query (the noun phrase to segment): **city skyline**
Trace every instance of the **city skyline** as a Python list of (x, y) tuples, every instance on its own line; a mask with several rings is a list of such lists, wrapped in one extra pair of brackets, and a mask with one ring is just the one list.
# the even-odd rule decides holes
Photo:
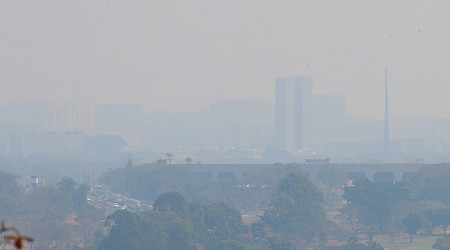
[(26, 249), (137, 250), (151, 248), (166, 250), (197, 249), (318, 249), (325, 250), (372, 249), (447, 248), (450, 244), (447, 228), (450, 224), (450, 33), (450, 0), (349, 0), (219, 1), (201, 0), (71, 1), (49, 0), (43, 1), (14, 0), (0, 2), (0, 248)]
[(206, 1), (187, 1), (172, 3), (160, 1), (126, 3), (103, 1), (66, 3), (52, 0), (46, 7), (24, 1), (0, 2), (0, 28), (2, 32), (0, 66), (3, 70), (0, 79), (2, 102), (49, 100), (60, 104), (67, 100), (90, 99), (98, 103), (127, 102), (141, 102), (146, 110), (197, 111), (219, 99), (261, 99), (274, 102), (273, 81), (277, 76), (296, 75), (309, 75), (315, 78), (315, 94), (346, 95), (349, 113), (356, 116), (383, 117), (384, 75), (383, 69), (388, 66), (390, 70), (390, 113), (394, 116), (437, 116), (450, 117), (448, 90), (450, 60), (446, 44), (450, 2), (439, 0), (431, 3), (420, 1), (355, 1), (347, 0), (339, 2), (328, 0), (317, 2), (289, 1), (283, 3), (254, 1), (213, 3)]
[[(96, 104), (94, 112), (85, 109), (86, 115), (95, 113), (95, 127), (73, 127), (70, 122), (71, 117), (77, 119), (84, 119), (88, 117), (77, 113), (71, 114), (68, 109), (57, 109), (49, 103), (34, 103), (11, 105), (0, 105), (0, 155), (15, 155), (22, 149), (24, 157), (39, 153), (76, 153), (85, 150), (85, 143), (89, 138), (104, 135), (122, 137), (127, 143), (126, 152), (150, 151), (155, 152), (177, 152), (182, 156), (194, 155), (208, 162), (233, 162), (241, 157), (257, 162), (263, 159), (275, 161), (289, 161), (290, 158), (278, 154), (272, 150), (281, 148), (276, 144), (275, 113), (275, 105), (261, 100), (222, 100), (197, 113), (145, 112), (139, 104)], [(306, 157), (314, 152), (315, 157), (329, 157), (337, 161), (348, 159), (359, 161), (371, 161), (382, 158), (380, 154), (383, 150), (383, 119), (345, 116), (345, 96), (314, 95), (314, 122), (312, 147), (283, 147), (292, 153), (297, 152)], [(390, 161), (410, 161), (414, 159), (424, 159), (428, 162), (434, 159), (446, 159), (445, 153), (450, 151), (450, 118), (433, 118), (391, 117), (391, 152)], [(89, 119), (80, 124), (88, 124)], [(74, 102), (78, 105), (84, 102)]]

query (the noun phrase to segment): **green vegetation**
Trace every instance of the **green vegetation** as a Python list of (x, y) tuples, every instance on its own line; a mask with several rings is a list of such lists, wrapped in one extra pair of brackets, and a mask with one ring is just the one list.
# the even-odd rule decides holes
[(177, 192), (189, 199), (203, 200), (207, 200), (215, 194), (220, 192), (220, 187), (218, 183), (212, 181), (206, 177), (189, 171), (181, 166), (159, 167), (155, 166), (151, 167), (129, 167), (133, 164), (128, 164), (129, 168), (123, 168), (107, 171), (102, 178), (102, 182), (109, 186), (113, 192), (126, 194), (134, 198), (151, 201), (154, 201), (160, 194), (173, 191)]
[(427, 225), (427, 221), (429, 223), (425, 218), (424, 216), (416, 212), (412, 212), (405, 216), (402, 221), (404, 226), (405, 226), (405, 230), (410, 236), (410, 243), (412, 243), (413, 237), (413, 236), (417, 234), (417, 231), (423, 228)]
[(223, 203), (216, 203), (208, 205), (195, 202), (189, 203), (179, 194), (173, 192), (164, 194), (158, 197), (154, 211), (150, 211), (140, 214), (133, 213), (125, 210), (118, 211), (108, 217), (108, 224), (110, 225), (109, 234), (100, 244), (99, 249), (111, 250), (118, 249), (146, 249), (150, 247), (163, 250), (166, 249), (174, 250), (187, 248), (195, 242), (202, 245), (208, 249), (249, 249), (245, 242), (239, 241), (242, 235), (248, 234), (248, 229), (243, 224), (240, 213), (234, 209)]
[(315, 237), (319, 237), (324, 230), (327, 222), (324, 210), (324, 202), (323, 195), (319, 189), (306, 177), (300, 173), (292, 173), (280, 181), (277, 189), (273, 195), (268, 208), (265, 212), (262, 221), (277, 230), (279, 230), (285, 234), (296, 234), (311, 242)]
[(90, 187), (84, 184), (78, 185), (72, 178), (64, 177), (54, 186), (31, 188), (24, 188), (17, 184), (17, 177), (0, 171), (0, 212), (9, 225), (12, 221), (25, 234), (36, 238), (32, 249), (76, 249), (80, 250), (127, 249), (197, 250), (204, 249), (244, 250), (248, 249), (265, 250), (289, 250), (310, 248), (328, 250), (432, 249), (447, 249), (450, 241), (447, 233), (450, 222), (450, 202), (448, 194), (450, 187), (450, 168), (439, 165), (423, 168), (408, 182), (375, 182), (367, 180), (354, 181), (351, 186), (343, 187), (346, 179), (339, 170), (323, 166), (318, 172), (318, 179), (310, 178), (292, 165), (275, 165), (257, 172), (248, 173), (239, 179), (225, 172), (224, 179), (214, 180), (205, 173), (194, 173), (181, 166), (135, 166), (130, 160), (125, 167), (108, 171), (102, 178), (106, 185), (114, 191), (153, 204), (153, 210), (139, 213), (121, 209), (107, 216), (106, 212), (87, 203)]
[(367, 228), (376, 227), (383, 230), (386, 225), (388, 225), (388, 220), (391, 220), (392, 210), (395, 204), (403, 201), (407, 201), (411, 199), (411, 195), (404, 185), (400, 183), (394, 183), (374, 182), (367, 180), (362, 180), (354, 183), (353, 186), (346, 187), (343, 196), (349, 203), (349, 205), (347, 205), (352, 207), (351, 212), (355, 212), (360, 213), (361, 223), (364, 224)]
[(18, 177), (14, 175), (1, 171), (0, 172), (0, 214), (4, 215), (12, 213), (17, 208), (18, 204), (17, 199), (20, 195), (22, 191), (16, 181)]
[(21, 232), (34, 237), (33, 249), (75, 249), (92, 249), (98, 239), (103, 238), (101, 219), (104, 212), (88, 205), (86, 201), (86, 196), (90, 189), (87, 185), (77, 185), (73, 179), (68, 178), (64, 178), (58, 183), (58, 187), (42, 187), (27, 189), (20, 188), (17, 182), (17, 177), (0, 171), (0, 209), (2, 218), (9, 224), (13, 224), (19, 228)]
[(435, 242), (437, 237), (433, 236), (421, 236), (420, 238), (416, 238), (413, 244), (409, 243), (409, 238), (404, 240), (400, 242), (395, 242), (391, 244), (385, 243), (387, 244), (383, 244), (384, 248), (390, 250), (419, 250), (432, 249), (432, 246)]

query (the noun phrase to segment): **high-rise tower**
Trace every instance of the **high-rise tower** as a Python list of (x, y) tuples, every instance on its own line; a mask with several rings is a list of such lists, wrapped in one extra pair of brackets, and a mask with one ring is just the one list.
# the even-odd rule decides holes
[(312, 142), (313, 106), (313, 80), (309, 77), (281, 77), (276, 79), (276, 96), (275, 113), (276, 123), (276, 137), (277, 147), (283, 149), (301, 149), (310, 146)]

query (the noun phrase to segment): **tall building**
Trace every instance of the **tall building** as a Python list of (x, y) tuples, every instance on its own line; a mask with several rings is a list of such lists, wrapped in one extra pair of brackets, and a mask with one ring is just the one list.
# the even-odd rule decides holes
[(9, 155), (12, 157), (16, 158), (20, 158), (24, 156), (24, 138), (22, 134), (17, 132), (13, 133), (10, 133), (9, 138)]
[(27, 102), (23, 103), (16, 103), (0, 104), (0, 126), (10, 128), (11, 132), (16, 131), (20, 128), (24, 128), (32, 130), (54, 130), (56, 126), (56, 106), (49, 102)]
[(234, 147), (242, 149), (266, 148), (269, 143), (268, 139), (273, 129), (273, 116), (268, 114), (273, 114), (273, 106), (262, 100), (255, 99), (253, 100), (218, 100), (208, 109), (209, 113), (208, 119), (211, 123), (212, 135), (210, 145), (218, 147)]
[(66, 128), (71, 129), (77, 130), (90, 129), (95, 129), (96, 125), (95, 104), (89, 101), (66, 101), (65, 104), (65, 108)]
[(276, 79), (275, 117), (276, 135), (276, 139), (277, 147), (283, 149), (302, 149), (311, 145), (312, 141), (313, 107), (313, 81), (311, 77), (306, 77), (281, 77)]
[(142, 105), (137, 103), (108, 103), (106, 104), (97, 104), (95, 112), (96, 116), (96, 129), (98, 132), (122, 136), (130, 145), (136, 145), (140, 144), (142, 140), (146, 140), (142, 136), (142, 132), (149, 129), (145, 123), (145, 116)]
[(314, 95), (313, 113), (314, 125), (314, 145), (332, 142), (343, 138), (343, 131), (345, 130), (346, 120), (346, 103), (344, 95)]

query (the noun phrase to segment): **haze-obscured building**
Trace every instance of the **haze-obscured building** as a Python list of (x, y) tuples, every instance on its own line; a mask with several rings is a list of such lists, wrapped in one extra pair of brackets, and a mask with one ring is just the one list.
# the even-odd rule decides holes
[(94, 103), (89, 101), (66, 101), (65, 104), (64, 110), (66, 121), (66, 128), (73, 130), (78, 130), (95, 129), (96, 125), (96, 108)]
[(137, 103), (108, 103), (104, 104), (96, 104), (96, 131), (100, 134), (106, 134), (119, 135), (123, 137), (132, 145), (137, 145), (141, 143), (143, 130), (148, 129), (145, 125), (145, 116), (142, 105)]
[(145, 126), (146, 130), (144, 142), (152, 149), (164, 150), (175, 149), (180, 150), (215, 149), (262, 149), (268, 146), (273, 135), (273, 106), (263, 100), (254, 99), (256, 100), (219, 100), (212, 104), (207, 108), (195, 113), (184, 113), (154, 112), (146, 116)]
[(259, 148), (266, 148), (270, 142), (271, 132), (273, 129), (273, 110), (272, 106), (263, 100), (254, 99), (256, 100), (219, 100), (210, 106), (206, 113), (208, 122), (211, 125), (210, 131), (211, 145), (218, 147), (231, 147), (248, 149)]
[(0, 105), (0, 126), (6, 129), (11, 128), (11, 130), (15, 131), (20, 128), (25, 127), (29, 129), (38, 130), (50, 130), (55, 129), (57, 123), (56, 119), (56, 113), (57, 113), (55, 105), (49, 102), (26, 102), (24, 103), (12, 103), (4, 104)]
[(313, 108), (314, 112), (313, 116), (314, 122), (314, 143), (316, 144), (334, 142), (340, 140), (342, 140), (345, 135), (346, 115), (346, 103), (344, 95), (314, 95), (314, 103)]
[(313, 79), (310, 77), (290, 76), (292, 77), (282, 77), (276, 78), (275, 114), (276, 138), (276, 144), (279, 149), (302, 149), (311, 145), (313, 140)]
[(10, 133), (9, 138), (9, 156), (11, 157), (18, 158), (22, 158), (24, 155), (24, 138), (23, 134), (16, 132), (12, 133)]

